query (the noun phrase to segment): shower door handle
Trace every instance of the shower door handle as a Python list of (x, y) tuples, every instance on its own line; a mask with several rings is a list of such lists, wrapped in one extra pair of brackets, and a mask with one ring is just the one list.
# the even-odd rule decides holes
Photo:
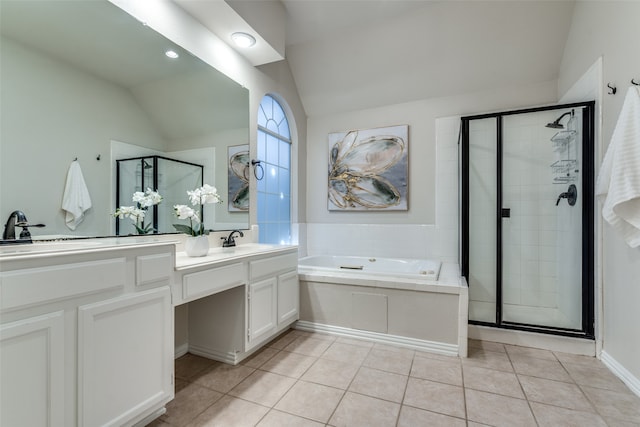
[(501, 217), (504, 218), (510, 218), (510, 208), (502, 208), (501, 211)]

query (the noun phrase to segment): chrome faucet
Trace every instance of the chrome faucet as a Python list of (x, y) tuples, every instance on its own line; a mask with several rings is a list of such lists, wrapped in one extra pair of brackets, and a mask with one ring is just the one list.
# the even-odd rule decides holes
[(242, 231), (238, 230), (233, 230), (229, 235), (227, 238), (221, 237), (223, 241), (222, 247), (235, 247), (236, 243), (234, 238), (234, 234), (239, 234), (239, 237), (244, 237), (244, 235)]
[[(28, 224), (26, 216), (22, 211), (16, 210), (11, 213), (5, 225), (2, 239), (6, 241), (11, 240), (22, 243), (30, 243), (32, 242), (30, 233), (28, 229), (30, 227), (44, 227), (44, 224)], [(18, 239), (16, 239), (15, 226), (22, 227), (22, 230)]]

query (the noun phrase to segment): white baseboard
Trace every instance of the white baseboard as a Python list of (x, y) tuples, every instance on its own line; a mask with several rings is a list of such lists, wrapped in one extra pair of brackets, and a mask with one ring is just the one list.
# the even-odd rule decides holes
[(299, 321), (293, 326), (295, 329), (312, 332), (320, 332), (345, 337), (368, 340), (384, 344), (399, 346), (412, 349), (452, 356), (459, 356), (459, 350), (458, 345), (417, 339), (380, 333), (328, 325), (305, 321)]
[(633, 393), (640, 397), (640, 379), (637, 378), (622, 365), (610, 355), (606, 351), (602, 351), (601, 356), (601, 360), (605, 366), (606, 366), (619, 378), (630, 388)]
[(211, 359), (232, 365), (236, 365), (239, 361), (235, 353), (231, 352), (224, 352), (216, 350), (198, 346), (190, 345), (188, 351), (193, 354)]
[(174, 348), (174, 359), (176, 359), (184, 355), (189, 351), (189, 347), (188, 343), (183, 343), (183, 344)]
[(162, 407), (151, 414), (147, 416), (140, 421), (134, 424), (134, 427), (142, 427), (146, 426), (158, 418), (166, 413), (166, 407)]

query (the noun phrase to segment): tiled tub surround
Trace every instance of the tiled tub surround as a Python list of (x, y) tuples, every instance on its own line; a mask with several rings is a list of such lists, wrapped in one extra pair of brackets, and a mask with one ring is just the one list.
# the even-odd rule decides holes
[(370, 426), (385, 427), (506, 425), (511, 426), (634, 426), (640, 424), (640, 398), (634, 395), (595, 358), (502, 344), (469, 340), (469, 358), (443, 356), (360, 340), (292, 330), (269, 343), (251, 358), (234, 367), (188, 354), (176, 360), (176, 399), (167, 405), (167, 413), (153, 423), (152, 427), (205, 426), (245, 427), (252, 426)]
[(300, 294), (300, 319), (296, 325), (297, 330), (320, 331), (345, 337), (364, 338), (381, 343), (393, 344), (442, 354), (467, 356), (468, 291), (465, 280), (460, 277), (458, 264), (442, 263), (438, 281), (383, 276), (378, 274), (369, 274), (365, 271), (332, 272), (299, 266)]

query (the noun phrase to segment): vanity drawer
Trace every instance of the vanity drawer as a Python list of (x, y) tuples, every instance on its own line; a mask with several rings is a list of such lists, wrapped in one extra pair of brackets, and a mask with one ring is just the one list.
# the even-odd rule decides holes
[(26, 269), (4, 272), (0, 273), (0, 309), (4, 311), (91, 294), (111, 289), (124, 288), (126, 279), (126, 258), (114, 258), (110, 259)]
[(273, 276), (282, 272), (297, 269), (298, 257), (297, 252), (288, 254), (275, 256), (250, 262), (250, 277), (252, 281), (259, 278), (264, 277)]
[(175, 263), (173, 253), (161, 253), (159, 254), (145, 255), (136, 257), (136, 287), (159, 282), (168, 282), (172, 274)]
[(184, 300), (188, 300), (209, 295), (242, 285), (246, 283), (247, 271), (245, 263), (236, 263), (229, 265), (210, 269), (194, 273), (184, 275), (183, 280), (183, 285), (182, 296)]

